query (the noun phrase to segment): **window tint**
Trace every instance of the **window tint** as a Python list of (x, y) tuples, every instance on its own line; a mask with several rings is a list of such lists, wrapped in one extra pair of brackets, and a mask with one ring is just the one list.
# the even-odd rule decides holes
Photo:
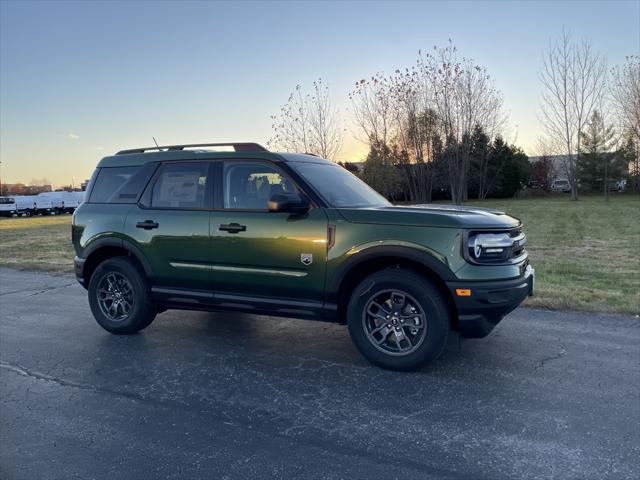
[(262, 163), (249, 163), (227, 162), (224, 166), (224, 208), (254, 210), (267, 210), (269, 201), (272, 196), (279, 193), (293, 193), (298, 191), (294, 183), (273, 167)]
[(160, 167), (161, 169), (153, 188), (151, 202), (151, 207), (162, 208), (202, 209), (206, 207), (206, 190), (208, 163), (204, 162), (166, 164)]
[(117, 193), (114, 199), (114, 203), (136, 203), (143, 191), (149, 180), (155, 171), (158, 165), (157, 163), (147, 163), (136, 172), (130, 178)]
[(100, 169), (91, 192), (90, 203), (128, 203), (130, 202), (118, 200), (119, 194), (122, 189), (132, 177), (141, 167), (109, 167)]

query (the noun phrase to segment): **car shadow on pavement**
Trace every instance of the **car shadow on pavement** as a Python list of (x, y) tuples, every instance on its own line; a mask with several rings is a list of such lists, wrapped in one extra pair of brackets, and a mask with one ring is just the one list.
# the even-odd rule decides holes
[[(332, 323), (234, 313), (219, 313), (168, 311), (158, 316), (152, 325), (138, 334), (126, 337), (107, 335), (102, 339), (105, 352), (108, 356), (125, 354), (143, 357), (151, 361), (159, 355), (169, 356), (185, 360), (205, 357), (227, 361), (240, 358), (245, 362), (255, 361), (265, 365), (295, 365), (301, 362), (316, 362), (379, 372), (383, 370), (367, 362), (360, 354), (352, 343), (346, 326)], [(414, 373), (432, 373), (464, 361), (466, 345), (462, 345), (457, 334), (452, 331), (448, 344), (440, 358), (428, 366)]]

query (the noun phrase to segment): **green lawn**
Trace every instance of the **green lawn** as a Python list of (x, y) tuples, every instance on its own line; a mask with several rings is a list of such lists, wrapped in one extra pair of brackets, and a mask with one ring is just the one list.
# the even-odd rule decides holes
[(71, 230), (71, 216), (67, 215), (23, 218), (0, 218), (0, 265), (21, 269), (55, 272), (72, 272), (74, 255), (70, 240)]
[(535, 307), (640, 314), (640, 197), (628, 195), (613, 195), (608, 203), (601, 197), (584, 197), (577, 201), (572, 201), (566, 196), (556, 196), (517, 200), (493, 200), (468, 202), (473, 205), (500, 209), (522, 220), (528, 237), (528, 249), (532, 263), (536, 270), (536, 296), (528, 300), (527, 304)]
[[(537, 274), (536, 296), (527, 301), (527, 305), (546, 308), (640, 314), (640, 197), (614, 195), (608, 204), (600, 197), (585, 197), (575, 202), (564, 196), (515, 200), (488, 200), (468, 204), (501, 209), (519, 218), (524, 222), (528, 239), (528, 249)], [(70, 216), (65, 216), (0, 219), (0, 265), (24, 269), (58, 272), (71, 272), (73, 253), (70, 243)]]

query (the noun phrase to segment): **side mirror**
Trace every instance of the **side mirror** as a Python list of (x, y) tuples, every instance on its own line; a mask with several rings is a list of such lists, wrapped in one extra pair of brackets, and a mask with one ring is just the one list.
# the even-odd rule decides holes
[(310, 205), (307, 199), (303, 196), (297, 193), (281, 193), (273, 195), (269, 201), (269, 211), (272, 212), (298, 214), (304, 214), (310, 209)]

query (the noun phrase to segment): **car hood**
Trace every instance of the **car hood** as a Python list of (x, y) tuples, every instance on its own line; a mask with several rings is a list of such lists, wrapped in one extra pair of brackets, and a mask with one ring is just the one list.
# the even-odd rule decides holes
[(512, 217), (501, 211), (493, 209), (467, 206), (431, 204), (423, 205), (399, 206), (385, 206), (373, 208), (357, 209), (341, 209), (340, 212), (346, 220), (355, 223), (363, 223), (396, 225), (464, 228), (511, 228), (519, 226), (521, 222), (516, 218)]

